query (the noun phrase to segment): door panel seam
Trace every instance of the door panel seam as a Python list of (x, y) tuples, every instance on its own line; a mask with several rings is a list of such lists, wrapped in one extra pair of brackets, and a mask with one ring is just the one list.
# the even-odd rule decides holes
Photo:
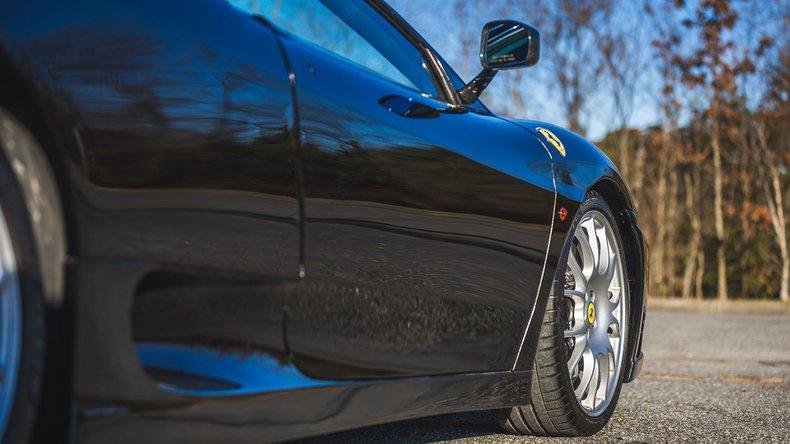
[(282, 58), (287, 74), (289, 84), (291, 103), (293, 110), (288, 123), (288, 130), (291, 141), (291, 147), (294, 154), (294, 168), (297, 199), (297, 221), (299, 233), (298, 272), (299, 279), (303, 279), (306, 275), (305, 254), (306, 223), (305, 212), (305, 190), (303, 156), (299, 106), (296, 77), (292, 64), (281, 38), (281, 34), (279, 30), (263, 17), (255, 16), (255, 18), (272, 32)]

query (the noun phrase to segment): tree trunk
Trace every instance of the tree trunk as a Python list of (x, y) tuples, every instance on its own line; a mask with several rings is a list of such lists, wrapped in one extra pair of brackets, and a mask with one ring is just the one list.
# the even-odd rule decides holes
[(714, 223), (716, 239), (717, 279), (717, 292), (719, 300), (728, 300), (726, 253), (725, 246), (723, 212), (723, 189), (721, 151), (720, 142), (719, 126), (717, 121), (718, 113), (713, 112), (711, 140), (713, 155), (714, 177)]
[(666, 222), (667, 179), (666, 176), (666, 137), (664, 137), (661, 158), (659, 162), (658, 181), (656, 189), (656, 198), (655, 237), (653, 240), (655, 246), (654, 250), (654, 258), (650, 269), (653, 270), (653, 278), (654, 286), (662, 293), (666, 296), (665, 278), (666, 274), (665, 265), (665, 243), (667, 227)]
[[(739, 251), (745, 251), (753, 245), (754, 239), (752, 239), (752, 225), (750, 222), (752, 199), (752, 185), (754, 182), (754, 178), (750, 177), (750, 170), (754, 167), (752, 154), (749, 145), (753, 138), (749, 126), (745, 124), (741, 127), (739, 138), (740, 147), (738, 160), (739, 168), (739, 182), (742, 188), (741, 193), (740, 229), (741, 235), (738, 240), (738, 245)], [(750, 285), (749, 285), (751, 278), (749, 271), (749, 255), (743, 254), (739, 257), (740, 293), (740, 298), (745, 299), (749, 297)]]
[(625, 124), (622, 124), (620, 129), (619, 142), (619, 161), (620, 171), (626, 183), (629, 183), (630, 175), (628, 146), (629, 140), (629, 134)]
[(697, 275), (695, 279), (695, 298), (700, 300), (704, 298), (703, 291), (703, 283), (705, 267), (705, 257), (704, 250), (700, 249), (698, 254), (697, 261)]
[(670, 294), (676, 295), (680, 288), (676, 266), (679, 250), (676, 240), (678, 233), (677, 228), (680, 224), (678, 215), (679, 185), (679, 178), (677, 173), (676, 150), (675, 138), (670, 138), (671, 143), (669, 154), (669, 158), (666, 172), (669, 176), (668, 180), (669, 188), (668, 195), (666, 224), (669, 228), (666, 233), (665, 246), (665, 265), (667, 284)]
[(772, 221), (777, 241), (779, 245), (782, 262), (782, 266), (780, 288), (780, 300), (786, 302), (790, 300), (790, 256), (788, 249), (784, 211), (782, 188), (777, 166), (771, 164), (770, 169), (774, 203), (768, 207), (771, 211)]
[(764, 188), (776, 240), (780, 250), (780, 255), (782, 262), (780, 288), (780, 300), (786, 302), (790, 300), (790, 255), (788, 248), (784, 210), (784, 202), (782, 185), (777, 165), (769, 158), (769, 150), (764, 125), (758, 125), (757, 132), (758, 155), (762, 162), (762, 168), (764, 179)]
[(692, 295), (692, 286), (695, 276), (696, 267), (698, 259), (698, 253), (701, 241), (701, 223), (695, 207), (694, 190), (694, 183), (689, 173), (684, 174), (685, 202), (686, 208), (692, 230), (686, 254), (684, 270), (682, 281), (681, 294), (682, 298), (690, 298)]
[(789, 289), (788, 286), (790, 279), (790, 258), (788, 255), (787, 246), (781, 250), (782, 265), (781, 276), (780, 299), (781, 301), (786, 302), (790, 301), (790, 298), (788, 293)]
[(644, 137), (640, 137), (636, 150), (634, 170), (633, 171), (633, 180), (629, 183), (632, 187), (635, 203), (638, 210), (641, 210), (641, 205), (643, 189), (644, 176), (645, 156)]

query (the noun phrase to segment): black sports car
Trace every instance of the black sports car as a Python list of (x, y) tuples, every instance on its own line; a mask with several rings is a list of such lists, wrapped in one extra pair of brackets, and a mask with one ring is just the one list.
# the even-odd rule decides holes
[(477, 98), (498, 70), (530, 66), (539, 60), (539, 32), (521, 23), (502, 19), (485, 25), (481, 38), (482, 73), (466, 85), (433, 49), (382, 0), (302, 0), (78, 1), (0, 1), (0, 431), (6, 442), (76, 439), (81, 442), (189, 441), (198, 442), (278, 441), (406, 418), (467, 410), (492, 409), (510, 432), (560, 436), (594, 434), (611, 418), (622, 383), (634, 380), (640, 369), (645, 293), (645, 247), (628, 190), (613, 163), (589, 141), (554, 125), (495, 116)]

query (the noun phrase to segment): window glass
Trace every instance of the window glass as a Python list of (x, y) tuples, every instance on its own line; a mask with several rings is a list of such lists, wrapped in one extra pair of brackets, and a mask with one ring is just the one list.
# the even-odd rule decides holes
[(307, 41), (394, 81), (433, 96), (437, 96), (437, 92), (432, 80), (423, 62), (421, 52), (364, 1), (354, 0), (228, 0), (234, 5), (252, 14), (263, 16), (278, 27)]

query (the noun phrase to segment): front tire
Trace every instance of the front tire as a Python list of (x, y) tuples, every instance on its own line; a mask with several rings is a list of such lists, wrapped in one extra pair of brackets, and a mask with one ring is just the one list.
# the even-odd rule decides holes
[(497, 412), (497, 416), (504, 427), (512, 433), (545, 436), (586, 436), (594, 434), (607, 424), (615, 408), (623, 380), (628, 323), (629, 292), (622, 238), (611, 209), (600, 195), (590, 193), (578, 211), (565, 244), (546, 307), (533, 367), (529, 403)]

